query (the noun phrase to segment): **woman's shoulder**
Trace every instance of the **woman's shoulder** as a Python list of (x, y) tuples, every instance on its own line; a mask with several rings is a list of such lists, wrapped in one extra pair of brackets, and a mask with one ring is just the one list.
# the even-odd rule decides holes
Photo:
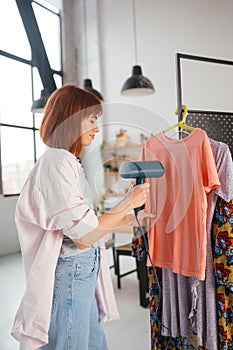
[(47, 148), (37, 161), (29, 175), (28, 180), (36, 185), (47, 184), (56, 181), (60, 178), (66, 177), (73, 178), (80, 178), (81, 174), (81, 166), (79, 160), (73, 155), (68, 151), (64, 149), (52, 148)]
[(47, 147), (42, 155), (39, 160), (40, 163), (47, 164), (51, 166), (61, 165), (63, 166), (67, 166), (69, 165), (76, 168), (80, 166), (80, 163), (78, 159), (72, 154), (68, 151), (64, 149), (55, 148), (49, 147)]

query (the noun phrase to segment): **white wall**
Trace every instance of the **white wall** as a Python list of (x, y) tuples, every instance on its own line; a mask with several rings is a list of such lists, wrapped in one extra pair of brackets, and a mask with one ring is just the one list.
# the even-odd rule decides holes
[(16, 230), (14, 218), (15, 207), (16, 203), (18, 197), (13, 196), (13, 197), (4, 197), (0, 195), (0, 255), (9, 254), (7, 253), (17, 252), (19, 249), (19, 244), (16, 232)]
[[(177, 105), (175, 56), (178, 52), (229, 60), (233, 60), (233, 47), (232, 43), (233, 23), (233, 2), (229, 0), (198, 0), (194, 1), (180, 0), (136, 0), (136, 13), (138, 56), (138, 62), (134, 62), (134, 50), (132, 8), (132, 0), (87, 0), (88, 28), (88, 62), (84, 56), (83, 0), (64, 0), (62, 14), (66, 17), (63, 24), (65, 83), (75, 82), (81, 85), (83, 80), (86, 76), (86, 62), (88, 66), (89, 76), (93, 81), (94, 87), (102, 92), (105, 100), (105, 111), (102, 123), (102, 137), (107, 140), (115, 137), (116, 132), (123, 126), (135, 141), (141, 131), (148, 134), (157, 132), (176, 121), (174, 111)], [(183, 66), (184, 96), (183, 101), (189, 108), (202, 109), (233, 110), (233, 100), (231, 96), (233, 77), (232, 69), (228, 67), (224, 69), (211, 64), (206, 65), (195, 63), (185, 62)], [(0, 198), (0, 233), (0, 253), (18, 250), (18, 245), (13, 218), (15, 198)], [(152, 79), (157, 92), (151, 96), (134, 98), (124, 97), (119, 94), (124, 81), (131, 75), (132, 66), (136, 63), (141, 64), (144, 75)], [(102, 182), (101, 176), (93, 176), (92, 168), (98, 168), (97, 162), (101, 162), (100, 152), (101, 136), (99, 136), (96, 147), (92, 148), (89, 158), (85, 155), (87, 175), (94, 189), (101, 186)]]
[[(136, 14), (138, 57), (138, 62), (134, 61), (133, 27), (132, 18), (132, 0), (99, 0), (99, 18), (101, 39), (102, 77), (103, 92), (108, 102), (116, 102), (137, 104), (151, 109), (162, 118), (166, 118), (173, 123), (174, 119), (174, 111), (177, 105), (176, 88), (176, 77), (175, 56), (177, 52), (223, 59), (233, 60), (232, 34), (233, 30), (233, 2), (229, 0), (224, 1), (216, 0), (197, 1), (175, 0), (136, 0)], [(185, 82), (184, 91), (185, 95), (183, 101), (188, 107), (197, 109), (206, 108), (232, 108), (233, 101), (229, 94), (233, 80), (233, 67), (227, 67), (227, 73), (223, 75), (225, 84), (220, 85), (224, 90), (216, 88), (218, 84), (212, 84), (214, 75), (219, 72), (219, 68), (210, 64), (201, 66), (196, 62), (185, 67), (183, 71), (183, 78)], [(141, 98), (125, 97), (120, 95), (120, 90), (125, 80), (131, 73), (131, 67), (136, 63), (141, 64), (144, 74), (152, 80), (156, 88), (156, 94)], [(160, 127), (156, 122), (153, 126), (149, 118), (150, 130), (155, 133)], [(142, 118), (140, 114), (134, 116), (136, 122)], [(147, 125), (146, 116), (143, 120), (143, 125)], [(123, 115), (121, 120), (126, 120), (128, 115)], [(219, 82), (220, 72), (215, 81)], [(225, 94), (227, 99), (221, 100)], [(208, 88), (203, 88), (204, 82)], [(107, 118), (112, 119), (108, 114)]]

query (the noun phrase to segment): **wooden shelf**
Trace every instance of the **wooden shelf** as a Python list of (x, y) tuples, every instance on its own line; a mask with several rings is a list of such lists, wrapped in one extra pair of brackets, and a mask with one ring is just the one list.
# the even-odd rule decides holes
[(119, 175), (119, 172), (117, 171), (107, 171), (103, 173), (108, 176), (111, 175)]
[(124, 195), (124, 194), (121, 195), (117, 193), (109, 193), (104, 196), (107, 198), (116, 197), (120, 197)]
[(115, 157), (117, 158), (112, 158), (104, 160), (105, 163), (117, 162), (132, 161), (137, 160), (137, 158), (134, 158), (134, 159), (130, 157), (121, 158)]
[[(129, 141), (124, 145), (119, 144), (114, 140), (103, 143), (101, 151), (102, 151), (102, 159), (103, 163), (104, 185), (107, 190), (106, 198), (113, 197), (119, 197), (120, 195), (119, 193), (115, 193), (116, 186), (119, 182), (119, 189), (122, 193), (122, 196), (124, 196), (132, 180), (128, 179), (124, 179), (124, 181), (119, 181), (120, 179), (119, 169), (121, 164), (125, 162), (138, 161), (140, 150), (143, 146), (143, 144)], [(113, 191), (113, 193), (110, 192)]]
[(119, 149), (134, 148), (139, 148), (143, 146), (143, 144), (135, 144), (127, 143), (126, 145), (122, 146), (120, 146), (116, 144), (107, 144), (107, 143), (103, 145), (103, 149), (106, 150), (114, 150)]

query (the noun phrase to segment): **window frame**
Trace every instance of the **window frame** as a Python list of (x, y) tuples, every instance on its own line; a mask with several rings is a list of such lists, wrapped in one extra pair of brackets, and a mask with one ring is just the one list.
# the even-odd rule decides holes
[[(31, 92), (32, 100), (33, 105), (34, 87), (33, 68), (44, 71), (51, 74), (50, 81), (46, 80), (47, 79), (40, 75), (41, 80), (44, 88), (48, 88), (44, 84), (49, 84), (49, 90), (51, 94), (56, 88), (56, 84), (53, 75), (56, 74), (60, 76), (63, 83), (62, 52), (62, 37), (61, 14), (59, 10), (57, 13), (48, 8), (37, 1), (32, 0), (29, 5), (30, 7), (28, 12), (27, 8), (28, 0), (15, 0), (17, 4), (19, 11), (19, 15), (21, 18), (25, 27), (25, 31), (30, 44), (31, 50), (31, 61), (18, 56), (2, 50), (0, 50), (0, 55), (13, 60), (29, 65), (31, 68), (32, 94)], [(40, 43), (44, 48), (42, 63), (47, 66), (39, 67), (38, 59), (35, 59), (35, 53), (36, 51), (35, 42), (29, 38), (28, 31), (27, 33), (26, 27), (31, 21), (33, 16), (35, 26), (30, 27), (30, 30), (39, 31), (39, 27), (32, 7), (32, 3), (36, 3), (38, 5), (58, 16), (59, 20), (60, 36), (60, 48), (61, 70), (55, 70), (51, 68), (49, 62), (43, 42), (41, 35), (40, 38), (41, 42)], [(33, 146), (34, 164), (37, 160), (36, 153), (37, 149), (36, 144), (36, 133), (39, 129), (35, 125), (35, 113), (31, 112), (33, 122), (31, 127), (27, 126), (23, 126), (15, 124), (0, 123), (0, 131), (1, 127), (14, 128), (24, 129), (31, 130), (33, 134)], [(0, 195), (3, 195), (4, 197), (13, 196), (18, 196), (20, 193), (3, 193), (3, 176), (1, 156), (1, 151), (2, 147), (1, 140), (1, 131), (0, 133)], [(29, 21), (28, 23), (24, 24), (25, 20)], [(38, 32), (32, 34), (36, 34), (38, 40)], [(19, 10), (19, 6), (21, 7)]]

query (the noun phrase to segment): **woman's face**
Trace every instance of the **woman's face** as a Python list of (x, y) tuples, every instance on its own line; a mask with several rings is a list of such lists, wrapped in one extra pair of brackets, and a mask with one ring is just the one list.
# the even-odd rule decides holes
[(97, 122), (97, 117), (93, 115), (82, 120), (81, 125), (82, 133), (81, 138), (81, 142), (83, 146), (87, 146), (90, 145), (93, 140), (94, 140), (95, 134), (96, 133), (100, 131)]

